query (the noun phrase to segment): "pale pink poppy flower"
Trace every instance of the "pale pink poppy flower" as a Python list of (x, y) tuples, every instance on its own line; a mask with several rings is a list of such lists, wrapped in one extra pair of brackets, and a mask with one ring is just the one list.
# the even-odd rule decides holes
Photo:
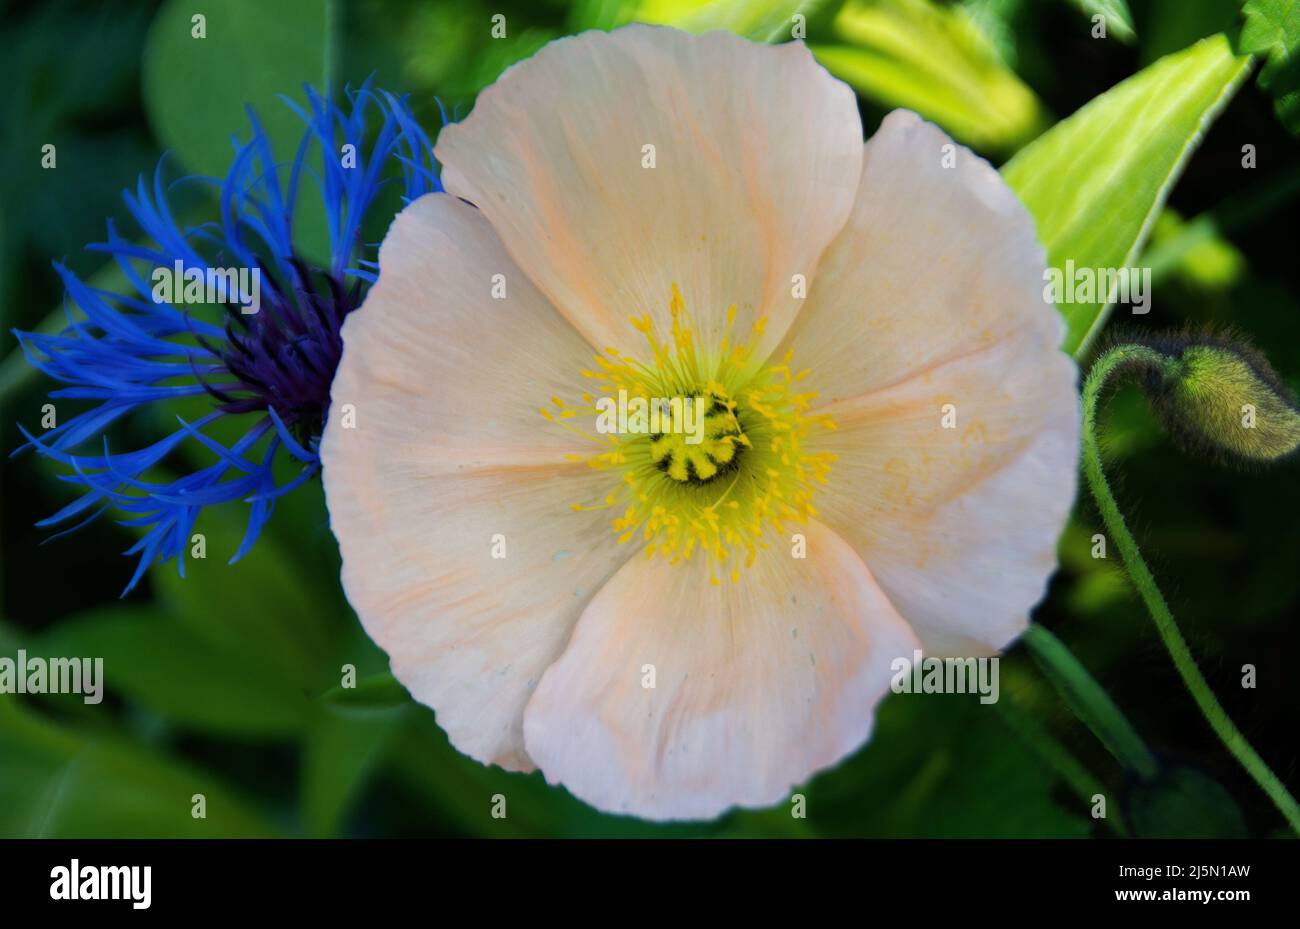
[[(910, 112), (893, 112), (865, 146), (853, 92), (822, 69), (800, 43), (768, 48), (722, 32), (695, 37), (668, 28), (634, 26), (558, 40), (484, 90), (468, 118), (443, 130), (435, 149), (447, 193), (424, 196), (399, 214), (380, 249), (380, 280), (343, 328), (345, 347), (321, 450), (331, 523), (342, 550), (344, 587), (366, 630), (390, 655), (392, 671), (468, 756), (513, 770), (537, 769), (598, 809), (656, 819), (710, 818), (734, 806), (766, 806), (864, 744), (897, 657), (993, 654), (1019, 636), (1055, 565), (1055, 544), (1074, 497), (1079, 425), (1075, 364), (1059, 350), (1063, 322), (1043, 297), (1044, 254), (1028, 214), (992, 167)], [(708, 412), (702, 443), (677, 434), (601, 434), (595, 407), (622, 388), (631, 396), (700, 397)]]

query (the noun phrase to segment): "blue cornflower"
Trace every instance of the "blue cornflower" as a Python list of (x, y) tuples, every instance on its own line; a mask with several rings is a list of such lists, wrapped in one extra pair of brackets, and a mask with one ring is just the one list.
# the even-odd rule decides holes
[[(360, 302), (378, 270), (372, 246), (362, 241), (362, 223), (380, 191), (400, 167), (405, 202), (441, 188), (429, 140), (411, 114), (406, 99), (370, 89), (368, 81), (339, 107), (307, 87), (308, 110), (285, 98), (306, 126), (293, 160), (279, 165), (253, 110), (248, 110), (252, 138), (233, 139), (234, 159), (225, 178), (184, 178), (218, 187), (220, 219), (183, 230), (171, 213), (159, 163), (150, 187), (141, 176), (135, 191), (123, 192), (128, 211), (153, 244), (139, 245), (121, 238), (110, 219), (106, 241), (88, 247), (114, 256), (134, 292), (119, 294), (91, 287), (58, 262), (54, 266), (65, 284), (68, 325), (56, 335), (14, 332), (30, 364), (64, 385), (49, 397), (92, 401), (97, 405), (38, 436), (24, 430), (25, 446), (71, 467), (60, 479), (83, 488), (85, 493), (37, 526), (71, 525), (71, 533), (115, 506), (143, 535), (126, 553), (139, 559), (125, 592), (131, 591), (151, 563), (175, 558), (182, 577), (191, 531), (203, 507), (241, 500), (250, 505), (246, 533), (231, 563), (246, 555), (271, 514), (276, 500), (319, 471), (318, 443), (329, 406), (330, 387), (341, 353), (341, 322)], [(212, 400), (212, 411), (190, 423), (178, 416), (178, 429), (147, 448), (112, 452), (106, 432), (118, 420), (141, 407), (204, 394)], [(318, 190), (328, 222), (328, 258), (324, 267), (313, 266), (295, 245), (294, 216), (301, 188), (309, 184)], [(224, 283), (217, 301), (223, 309), (187, 305), (175, 295), (159, 300), (156, 269)], [(162, 484), (143, 477), (186, 440), (198, 442), (216, 456), (215, 463)], [(227, 446), (204, 432), (229, 416), (249, 423), (241, 438)], [(258, 311), (247, 313), (251, 300), (227, 274), (234, 265), (259, 281)], [(279, 482), (273, 472), (278, 457), (297, 461), (297, 474)]]

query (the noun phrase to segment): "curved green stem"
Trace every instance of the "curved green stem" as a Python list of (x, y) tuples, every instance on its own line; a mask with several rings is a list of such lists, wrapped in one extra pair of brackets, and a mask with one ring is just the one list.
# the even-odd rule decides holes
[(1102, 464), (1095, 423), (1098, 399), (1110, 376), (1123, 364), (1151, 364), (1162, 370), (1166, 370), (1171, 360), (1146, 346), (1122, 345), (1109, 350), (1097, 359), (1089, 373), (1083, 389), (1083, 458), (1084, 472), (1107, 529), (1120, 552), (1132, 580), (1148, 610), (1181, 678), (1207, 721), (1226, 747), (1270, 798), (1294, 830), (1300, 834), (1300, 806), (1232, 721), (1214, 695), (1196, 663), (1153, 576), (1141, 554), (1110, 489)]
[(1043, 626), (1032, 623), (1022, 638), (1039, 666), (1073, 711), (1095, 734), (1113, 756), (1141, 779), (1150, 781), (1157, 775), (1159, 766), (1156, 758), (1117, 705), (1059, 639)]

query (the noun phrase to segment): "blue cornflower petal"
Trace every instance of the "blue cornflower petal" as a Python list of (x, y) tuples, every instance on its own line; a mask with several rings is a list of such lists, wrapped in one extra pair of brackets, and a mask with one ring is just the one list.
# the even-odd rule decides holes
[[(338, 104), (305, 86), (306, 105), (285, 101), (304, 123), (304, 133), (289, 162), (277, 162), (257, 115), (248, 109), (249, 138), (233, 140), (232, 164), (223, 178), (183, 177), (171, 186), (197, 182), (216, 190), (217, 217), (185, 228), (172, 213), (161, 160), (149, 181), (143, 175), (123, 199), (146, 241), (128, 242), (110, 219), (105, 240), (88, 248), (112, 256), (130, 288), (124, 295), (91, 287), (58, 262), (54, 266), (65, 286), (68, 325), (56, 334), (14, 332), (28, 361), (61, 385), (49, 396), (98, 402), (38, 436), (23, 428), (23, 447), (71, 468), (59, 479), (82, 489), (82, 495), (36, 525), (43, 528), (66, 526), (51, 539), (83, 527), (111, 507), (142, 534), (126, 553), (139, 559), (123, 596), (155, 561), (175, 560), (181, 576), (192, 529), (203, 508), (237, 501), (249, 506), (246, 530), (231, 563), (246, 555), (271, 517), (276, 500), (319, 473), (319, 438), (328, 410), (330, 385), (342, 348), (339, 328), (377, 275), (373, 244), (362, 241), (362, 226), (385, 185), (399, 176), (404, 203), (441, 188), (429, 138), (413, 117), (405, 98), (372, 89), (368, 81)], [(213, 400), (213, 411), (192, 422), (177, 416), (177, 429), (142, 449), (112, 452), (106, 432), (124, 417), (142, 408), (204, 394)], [(294, 239), (294, 216), (302, 191), (314, 187), (325, 209), (329, 254), (323, 268), (306, 262)], [(158, 269), (201, 275), (217, 287), (215, 299), (225, 311), (155, 298), (154, 273)], [(216, 462), (163, 481), (155, 473), (184, 442), (194, 442), (216, 457)], [(229, 417), (248, 417), (248, 427), (229, 448), (204, 430)], [(220, 268), (258, 274), (260, 310), (245, 315), (244, 278), (215, 275)], [(278, 484), (274, 465), (282, 452), (299, 465), (297, 473)], [(346, 168), (339, 156), (345, 145), (356, 160)]]

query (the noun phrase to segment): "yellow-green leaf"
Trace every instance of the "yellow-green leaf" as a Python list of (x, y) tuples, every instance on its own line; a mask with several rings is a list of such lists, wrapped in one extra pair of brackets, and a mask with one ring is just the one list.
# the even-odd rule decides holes
[[(1124, 268), (1134, 263), (1172, 188), (1207, 129), (1244, 80), (1250, 68), (1249, 56), (1235, 56), (1225, 36), (1216, 35), (1160, 60), (1095, 99), (1018, 153), (1003, 169), (1004, 176), (1032, 214), (1052, 266), (1063, 269), (1068, 259), (1078, 268)], [(1096, 301), (1066, 303), (1059, 307), (1068, 325), (1066, 350), (1083, 353), (1104, 324), (1112, 305), (1101, 294)]]
[(642, 22), (671, 25), (686, 31), (700, 33), (718, 29), (730, 31), (756, 41), (777, 42), (797, 37), (794, 32), (797, 16), (802, 17), (801, 23), (805, 25), (808, 17), (824, 4), (825, 0), (700, 0), (641, 0), (632, 18)]
[(854, 0), (843, 7), (832, 24), (841, 44), (812, 46), (815, 55), (832, 72), (864, 95), (886, 106), (910, 108), (943, 127), (956, 138), (984, 151), (1010, 151), (1039, 133), (1047, 124), (1042, 106), (1033, 92), (1005, 65), (988, 37), (964, 7), (938, 7), (927, 0)]

